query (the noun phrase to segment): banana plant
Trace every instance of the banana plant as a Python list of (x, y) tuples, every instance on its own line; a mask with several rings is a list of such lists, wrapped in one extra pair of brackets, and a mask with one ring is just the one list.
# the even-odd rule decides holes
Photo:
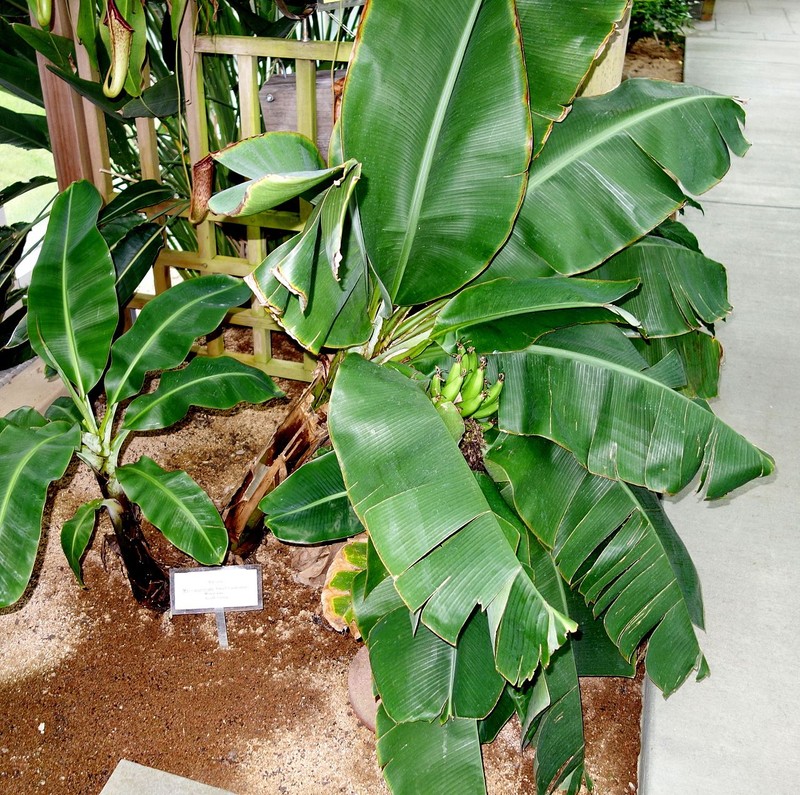
[(327, 165), (296, 135), (272, 133), (232, 145), (212, 157), (244, 178), (209, 202), (231, 214), (257, 213), (295, 194), (312, 201), (304, 231), (275, 249), (245, 280), (285, 330), (321, 361), (320, 375), (298, 406), (316, 417), (318, 455), (293, 455), (286, 480), (281, 440), (298, 438), (286, 428), (279, 431), (226, 515), (235, 546), (244, 508), (257, 500), (267, 528), (286, 543), (319, 544), (367, 534), (365, 564), (337, 579), (337, 601), (368, 647), (379, 709), (376, 752), (392, 792), (485, 792), (481, 748), (516, 713), (524, 744), (535, 747), (536, 793), (588, 786), (578, 676), (633, 674), (638, 660), (665, 695), (709, 670), (694, 631), (704, 623), (698, 575), (660, 500), (696, 482), (712, 500), (772, 471), (773, 459), (716, 417), (708, 401), (716, 396), (721, 350), (714, 327), (730, 313), (724, 267), (704, 256), (691, 232), (670, 217), (724, 177), (732, 155), (744, 156), (743, 111), (734, 99), (689, 86), (633, 79), (602, 97), (578, 97), (585, 76), (626, 11), (626, 1), (459, 0), (437, 5), (371, 0), (364, 11)]
[[(271, 379), (262, 372), (227, 357), (195, 359), (181, 368), (196, 337), (215, 331), (229, 308), (247, 300), (249, 290), (240, 280), (219, 274), (181, 282), (147, 304), (127, 331), (119, 335), (121, 310), (152, 259), (140, 254), (152, 247), (153, 225), (130, 220), (141, 206), (151, 206), (154, 185), (140, 185), (116, 198), (101, 211), (101, 196), (89, 182), (76, 182), (55, 200), (28, 293), (27, 332), (34, 350), (60, 377), (69, 395), (59, 399), (42, 414), (30, 407), (15, 410), (0, 420), (0, 542), (3, 552), (0, 568), (0, 605), (7, 606), (19, 600), (29, 583), (38, 549), (48, 487), (63, 476), (74, 457), (90, 467), (98, 483), (98, 496), (79, 508), (61, 531), (61, 545), (78, 582), (83, 585), (81, 563), (101, 511), (109, 516), (135, 597), (144, 605), (162, 611), (169, 608), (168, 574), (149, 551), (142, 528), (142, 515), (178, 548), (204, 566), (222, 563), (229, 543), (224, 523), (210, 499), (185, 471), (169, 472), (147, 456), (121, 465), (120, 458), (131, 433), (166, 428), (181, 420), (191, 406), (224, 409), (245, 401), (258, 404), (282, 394)], [(148, 371), (163, 371), (156, 391), (141, 394)]]

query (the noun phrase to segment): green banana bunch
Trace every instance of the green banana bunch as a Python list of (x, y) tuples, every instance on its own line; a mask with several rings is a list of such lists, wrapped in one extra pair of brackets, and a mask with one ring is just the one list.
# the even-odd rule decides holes
[[(504, 381), (504, 374), (500, 373), (496, 382), (490, 385), (485, 376), (488, 363), (486, 357), (478, 357), (474, 347), (466, 348), (459, 342), (458, 351), (446, 376), (439, 367), (436, 368), (429, 387), (430, 396), (434, 403), (450, 402), (454, 404), (463, 418), (471, 417), (477, 420), (487, 420), (495, 414), (499, 407), (499, 397)], [(492, 426), (484, 422), (487, 428)]]

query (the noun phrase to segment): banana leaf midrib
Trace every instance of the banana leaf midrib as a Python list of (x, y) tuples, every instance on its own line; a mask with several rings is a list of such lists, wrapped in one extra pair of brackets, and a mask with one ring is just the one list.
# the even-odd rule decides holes
[[(69, 291), (67, 287), (67, 277), (70, 272), (68, 265), (67, 256), (70, 249), (70, 236), (71, 228), (68, 222), (66, 225), (61, 258), (61, 294), (62, 312), (65, 325), (65, 338), (67, 342), (69, 356), (77, 384), (79, 398), (83, 398), (87, 391), (84, 386), (82, 372), (75, 339), (75, 335), (69, 303)], [(73, 193), (71, 190), (68, 198), (66, 219), (72, 218)]]
[[(344, 490), (328, 494), (321, 498), (310, 502), (304, 502), (301, 506), (277, 513), (278, 518), (282, 520), (283, 518), (308, 512), (309, 510), (346, 497), (348, 492)], [(269, 515), (267, 515), (267, 524), (269, 521)]]
[(587, 135), (580, 147), (570, 149), (550, 163), (537, 169), (536, 165), (540, 158), (535, 160), (529, 174), (527, 192), (530, 193), (563, 169), (594, 150), (603, 143), (631, 127), (658, 115), (671, 111), (682, 105), (697, 101), (702, 102), (712, 101), (719, 98), (713, 95), (703, 94), (673, 99), (659, 104), (644, 111), (639, 112), (634, 116), (626, 115), (616, 122), (593, 134)]
[(403, 280), (413, 244), (424, 199), (439, 137), (465, 54), (482, 4), (482, 0), (475, 0), (473, 8), (453, 57), (450, 69), (439, 99), (423, 153), (405, 228), (405, 232), (391, 291), (392, 297), (396, 297)]

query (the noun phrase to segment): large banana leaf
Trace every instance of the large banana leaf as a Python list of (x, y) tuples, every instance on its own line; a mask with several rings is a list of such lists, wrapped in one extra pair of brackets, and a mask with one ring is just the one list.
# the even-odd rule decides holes
[(241, 402), (257, 404), (283, 395), (271, 378), (262, 372), (228, 357), (196, 357), (185, 369), (164, 373), (155, 392), (138, 397), (131, 403), (126, 412), (123, 428), (137, 430), (150, 430), (168, 427), (183, 418), (191, 406), (219, 409), (228, 409)]
[(414, 627), (414, 616), (404, 606), (380, 620), (370, 633), (368, 643), (371, 667), (377, 690), (387, 713), (396, 723), (449, 717), (484, 718), (493, 709), (503, 689), (505, 681), (495, 668), (492, 645), (486, 614), (476, 612), (466, 624), (455, 647), (444, 641), (424, 626)]
[(556, 126), (542, 151), (532, 165), (525, 198), (511, 237), (498, 258), (523, 258), (525, 249), (532, 250), (563, 275), (587, 271), (655, 227), (687, 200), (676, 180), (690, 193), (702, 193), (718, 182), (730, 166), (729, 149), (741, 157), (749, 147), (740, 130), (745, 114), (735, 100), (687, 85), (633, 78), (606, 95), (576, 100), (568, 117)]
[(722, 347), (717, 339), (702, 331), (694, 331), (674, 337), (632, 340), (636, 348), (652, 367), (674, 351), (681, 359), (686, 377), (686, 385), (679, 390), (689, 397), (698, 397), (704, 399), (710, 399), (718, 395), (719, 374), (722, 355)]
[(6, 426), (0, 434), (0, 607), (5, 607), (17, 601), (24, 591), (31, 576), (40, 538), (42, 517), (49, 484), (63, 476), (75, 450), (80, 445), (80, 431), (78, 427), (64, 422), (53, 422), (37, 428), (20, 428), (13, 425)]
[(451, 644), (455, 644), (462, 628), (478, 604), (487, 610), (495, 649), (497, 670), (515, 684), (531, 677), (541, 661), (545, 665), (553, 651), (563, 643), (575, 624), (547, 605), (524, 570), (453, 439), (430, 400), (413, 382), (393, 370), (381, 368), (351, 353), (340, 365), (330, 401), (329, 429), (352, 504), (386, 568), (394, 577), (399, 593), (412, 611), (421, 610), (421, 622)]
[(569, 105), (575, 97), (595, 58), (605, 45), (626, 10), (629, 0), (516, 0), (524, 47), (530, 94), (530, 105), (533, 118), (534, 148), (535, 154), (541, 149), (555, 121), (560, 121), (565, 117)]
[(588, 603), (595, 603), (594, 614), (603, 615), (608, 634), (628, 660), (649, 632), (646, 666), (650, 677), (667, 695), (676, 689), (695, 668), (705, 675), (705, 663), (691, 624), (703, 627), (703, 612), (698, 577), (686, 549), (664, 514), (657, 499), (646, 490), (588, 473), (568, 451), (543, 439), (501, 435), (486, 456), (489, 468), (511, 483), (515, 508), (543, 544), (552, 550), (552, 555), (564, 579), (576, 582)]
[(471, 719), (455, 718), (443, 722), (436, 720), (431, 722), (419, 721), (397, 724), (379, 707), (376, 725), (378, 762), (383, 767), (384, 777), (393, 793), (435, 793), (439, 795), (480, 795), (486, 792), (477, 722)]
[(641, 289), (619, 301), (619, 305), (633, 314), (641, 321), (644, 334), (649, 337), (675, 336), (710, 325), (724, 318), (732, 309), (727, 300), (727, 281), (724, 267), (698, 252), (661, 237), (649, 236), (620, 252), (590, 274), (593, 278), (614, 280), (641, 279)]
[(265, 515), (265, 523), (277, 538), (288, 543), (312, 544), (328, 542), (354, 536), (364, 530), (350, 503), (335, 453), (330, 451), (304, 464), (261, 500), (258, 507)]
[(59, 369), (76, 387), (80, 396), (85, 395), (98, 381), (106, 365), (112, 338), (119, 319), (119, 312), (114, 285), (115, 281), (114, 266), (107, 246), (96, 226), (101, 197), (95, 188), (85, 180), (73, 184), (55, 200), (41, 251), (33, 272), (28, 293), (28, 332), (33, 348), (46, 361)]
[(498, 356), (498, 367), (506, 373), (506, 385), (500, 408), (499, 427), (513, 433), (544, 436), (569, 449), (592, 473), (637, 484), (656, 492), (677, 493), (700, 472), (709, 499), (717, 498), (754, 478), (769, 474), (775, 465), (771, 458), (713, 415), (710, 410), (670, 388), (674, 383), (657, 380), (622, 332), (609, 325), (597, 327), (574, 327), (548, 335), (525, 351)]
[(221, 274), (215, 274), (185, 281), (160, 294), (143, 308), (131, 329), (115, 342), (112, 349), (112, 362), (105, 378), (105, 387), (109, 404), (114, 404), (136, 393), (141, 389), (146, 373), (151, 370), (173, 368), (182, 363), (196, 338), (217, 328), (228, 309), (246, 301), (250, 291), (242, 280)]
[(480, 351), (505, 351), (526, 348), (542, 335), (559, 327), (576, 323), (605, 322), (623, 317), (627, 321), (637, 325), (636, 318), (612, 305), (641, 285), (638, 279), (604, 283), (599, 280), (547, 277), (520, 280), (504, 278), (482, 283), (463, 289), (443, 307), (436, 319), (433, 336), (439, 337), (451, 332), (458, 337), (467, 339)]
[(288, 132), (273, 132), (238, 142), (212, 155), (216, 161), (237, 173), (247, 177), (247, 181), (216, 194), (209, 202), (209, 209), (221, 215), (233, 216), (254, 214), (274, 207), (311, 189), (329, 179), (341, 171), (342, 167), (326, 169), (316, 146), (308, 139), (298, 133)]
[(216, 509), (208, 496), (184, 471), (167, 472), (148, 456), (142, 456), (137, 462), (117, 467), (116, 476), (127, 497), (140, 507), (145, 517), (162, 532), (170, 542), (202, 564), (213, 565), (221, 563), (227, 550), (228, 538), (226, 529)]
[[(508, 235), (522, 195), (531, 151), (531, 131), (524, 66), (513, 1), (509, 0), (451, 0), (443, 5), (390, 0), (370, 5), (362, 21), (344, 93), (342, 112), (343, 154), (362, 163), (365, 189), (359, 192), (365, 240), (372, 263), (396, 304), (417, 304), (453, 292), (482, 271)], [(413, 75), (413, 99), (409, 101), (409, 81)]]

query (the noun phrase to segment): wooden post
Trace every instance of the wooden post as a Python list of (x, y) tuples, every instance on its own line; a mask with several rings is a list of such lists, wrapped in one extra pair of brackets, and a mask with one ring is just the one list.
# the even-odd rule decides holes
[[(65, 82), (47, 69), (48, 61), (37, 52), (37, 60), (46, 112), (46, 116), (59, 189), (63, 191), (74, 181), (84, 179), (93, 180), (92, 159), (86, 129), (86, 123), (82, 98)], [(53, 32), (64, 37), (73, 38), (72, 26), (65, 0), (54, 0), (53, 5)]]

